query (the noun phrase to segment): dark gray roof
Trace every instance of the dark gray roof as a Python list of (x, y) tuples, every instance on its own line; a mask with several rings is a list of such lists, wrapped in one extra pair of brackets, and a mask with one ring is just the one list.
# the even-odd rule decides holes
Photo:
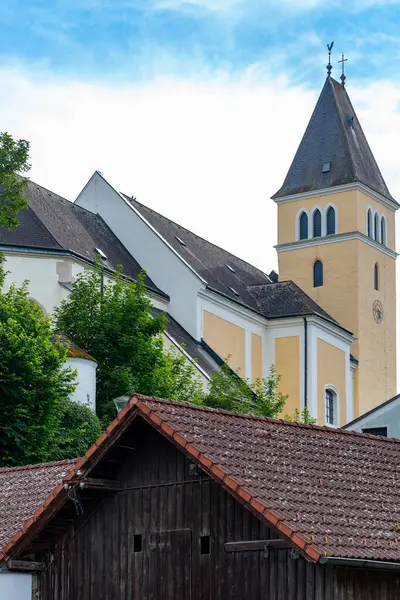
[(210, 357), (203, 348), (200, 342), (198, 342), (174, 319), (167, 313), (163, 313), (159, 309), (152, 307), (151, 311), (153, 315), (157, 316), (161, 314), (165, 314), (167, 319), (167, 324), (166, 331), (173, 340), (179, 345), (184, 347), (184, 349), (187, 353), (203, 370), (209, 377), (217, 368), (217, 364)]
[[(206, 281), (209, 288), (228, 297), (267, 318), (271, 318), (315, 313), (339, 325), (334, 319), (296, 285), (292, 282), (272, 283), (271, 279), (265, 273), (234, 255), (194, 234), (190, 231), (140, 203), (135, 199), (124, 196), (140, 213), (167, 241), (186, 262)], [(237, 295), (233, 293), (232, 288), (236, 291)], [(277, 277), (276, 272), (273, 277)]]
[(249, 286), (248, 290), (256, 303), (259, 313), (268, 318), (274, 318), (312, 314), (318, 315), (338, 325), (340, 325), (310, 297), (292, 281), (285, 281), (281, 282), (261, 285)]
[[(11, 231), (0, 227), (0, 244), (69, 250), (90, 261), (94, 261), (97, 256), (96, 248), (101, 250), (108, 258), (104, 262), (105, 266), (114, 270), (118, 265), (122, 265), (124, 274), (135, 279), (142, 269), (140, 265), (130, 254), (100, 217), (33, 182), (29, 181), (26, 190), (29, 207), (18, 214), (20, 225)], [(150, 278), (146, 276), (146, 285), (151, 289), (163, 295)]]
[[(140, 203), (135, 199), (124, 196), (134, 207), (161, 235), (188, 264), (206, 281), (209, 287), (233, 299), (246, 304), (252, 304), (252, 299), (247, 290), (248, 285), (265, 283), (270, 280), (266, 274), (252, 265), (204, 239), (160, 214)], [(232, 288), (237, 294), (233, 293)]]
[[(394, 202), (385, 182), (365, 136), (346, 90), (341, 84), (328, 76), (307, 128), (282, 187), (273, 197), (274, 198), (356, 182), (360, 182)], [(322, 173), (323, 163), (331, 163), (329, 172)]]

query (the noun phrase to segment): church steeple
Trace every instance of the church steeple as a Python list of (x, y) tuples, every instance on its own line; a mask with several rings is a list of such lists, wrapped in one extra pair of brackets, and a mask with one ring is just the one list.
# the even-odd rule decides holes
[(365, 136), (346, 90), (340, 83), (332, 78), (329, 73), (300, 145), (282, 186), (272, 199), (277, 199), (288, 196), (358, 182), (377, 192), (398, 206), (388, 189)]

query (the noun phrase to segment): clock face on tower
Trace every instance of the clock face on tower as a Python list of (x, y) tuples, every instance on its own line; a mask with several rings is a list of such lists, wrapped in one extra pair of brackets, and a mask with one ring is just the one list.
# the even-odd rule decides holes
[(378, 324), (382, 322), (384, 313), (383, 311), (383, 307), (382, 303), (378, 300), (373, 301), (373, 307), (372, 307), (374, 319)]

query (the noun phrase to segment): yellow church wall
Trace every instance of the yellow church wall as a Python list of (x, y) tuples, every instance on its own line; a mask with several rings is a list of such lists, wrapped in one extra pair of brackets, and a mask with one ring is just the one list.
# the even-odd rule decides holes
[[(359, 339), (358, 364), (359, 408), (360, 415), (396, 394), (396, 305), (395, 260), (376, 249), (362, 242), (358, 242), (359, 283), (358, 310), (359, 317), (357, 335)], [(384, 313), (383, 321), (379, 324), (375, 321), (372, 308), (375, 300), (379, 300), (382, 304)], [(374, 264), (378, 262), (379, 274), (379, 287), (378, 291), (374, 289)]]
[(203, 311), (203, 337), (207, 344), (224, 359), (230, 354), (230, 367), (239, 370), (244, 377), (246, 372), (245, 357), (245, 329), (231, 323), (207, 311)]
[(251, 340), (251, 356), (252, 368), (251, 372), (253, 380), (258, 378), (262, 378), (262, 339), (259, 335), (252, 333)]
[(339, 393), (339, 411), (340, 427), (346, 423), (346, 359), (345, 352), (321, 339), (317, 339), (317, 353), (318, 409), (318, 424), (325, 425), (325, 385), (333, 385)]
[(295, 409), (300, 409), (300, 336), (292, 336), (288, 337), (275, 338), (275, 361), (276, 373), (283, 375), (279, 385), (279, 391), (289, 396), (283, 412), (292, 415)]
[[(278, 211), (278, 244), (288, 243), (296, 241), (296, 218), (298, 213), (301, 208), (311, 211), (316, 206), (323, 208), (329, 204), (334, 204), (338, 211), (338, 234), (347, 231), (355, 231), (357, 228), (357, 212), (354, 207), (357, 205), (357, 191), (353, 190), (352, 191), (344, 192), (322, 196), (316, 196), (312, 198), (302, 199), (295, 202), (288, 202), (279, 204)], [(364, 227), (362, 231), (365, 231), (365, 222)]]

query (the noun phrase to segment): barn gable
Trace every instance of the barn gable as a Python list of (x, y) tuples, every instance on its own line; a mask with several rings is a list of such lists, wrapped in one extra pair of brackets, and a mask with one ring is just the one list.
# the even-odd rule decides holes
[[(383, 486), (400, 453), (399, 442), (322, 428), (296, 425), (137, 396), (46, 500), (44, 504), (3, 549), (3, 557), (13, 569), (14, 560), (33, 561), (38, 570), (39, 599), (46, 600), (107, 599), (137, 598), (194, 599), (222, 598), (325, 599), (342, 598), (342, 592), (348, 600), (362, 599), (366, 584), (384, 600), (399, 590), (399, 574), (372, 572), (377, 560), (382, 569), (397, 569), (398, 559), (395, 530), (388, 521), (383, 498), (387, 494), (394, 520), (397, 516), (396, 485), (392, 477), (392, 488)], [(378, 501), (381, 508), (367, 528), (362, 519), (367, 509), (372, 510)], [(379, 468), (383, 493), (377, 489), (373, 498), (370, 486)], [(368, 455), (367, 462), (357, 465), (363, 452)], [(362, 471), (365, 493), (358, 487)], [(325, 512), (323, 501), (331, 504)], [(353, 543), (347, 539), (352, 531)]]

